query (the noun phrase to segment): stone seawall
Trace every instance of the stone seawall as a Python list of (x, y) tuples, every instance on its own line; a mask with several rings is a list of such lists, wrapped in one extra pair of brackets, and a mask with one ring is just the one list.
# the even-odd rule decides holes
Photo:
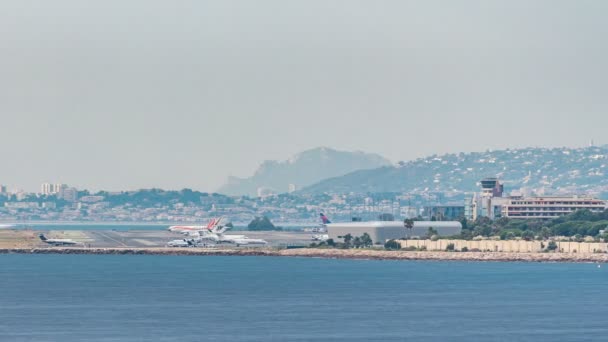
[(84, 254), (107, 255), (173, 255), (196, 256), (264, 256), (287, 257), (304, 257), (354, 259), (399, 260), (467, 261), (534, 262), (585, 262), (608, 263), (608, 254), (602, 253), (522, 253), (500, 252), (471, 252), (411, 251), (393, 251), (357, 249), (344, 250), (336, 249), (308, 249), (310, 248), (280, 250), (276, 249), (209, 249), (187, 248), (89, 248), (56, 247), (52, 248), (38, 248), (28, 249), (24, 248), (0, 249), (0, 254)]

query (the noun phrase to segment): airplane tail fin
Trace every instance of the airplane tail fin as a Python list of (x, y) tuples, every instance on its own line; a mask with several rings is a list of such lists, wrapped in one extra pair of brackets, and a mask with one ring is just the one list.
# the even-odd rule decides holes
[(218, 219), (217, 218), (213, 218), (208, 222), (207, 227), (207, 229), (210, 231), (214, 230), (213, 229), (216, 225), (218, 221)]
[(221, 217), (218, 222), (216, 226), (215, 232), (219, 234), (221, 234), (228, 230), (230, 227), (230, 220), (224, 217)]
[(223, 216), (221, 217), (212, 219), (209, 223), (207, 227), (208, 231), (212, 233), (220, 234), (226, 231), (229, 227), (230, 221), (224, 217)]
[(323, 224), (328, 224), (332, 222), (327, 218), (327, 216), (325, 214), (321, 213), (320, 212), (320, 217), (322, 221)]
[(45, 235), (41, 233), (40, 235), (39, 233), (39, 237), (42, 241), (46, 241), (47, 239)]

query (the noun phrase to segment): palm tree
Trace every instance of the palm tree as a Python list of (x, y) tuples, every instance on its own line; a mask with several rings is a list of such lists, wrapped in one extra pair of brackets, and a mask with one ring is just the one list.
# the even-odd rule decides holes
[(407, 235), (411, 236), (412, 230), (414, 226), (414, 220), (409, 218), (405, 219), (404, 220), (404, 227), (409, 230), (409, 234)]

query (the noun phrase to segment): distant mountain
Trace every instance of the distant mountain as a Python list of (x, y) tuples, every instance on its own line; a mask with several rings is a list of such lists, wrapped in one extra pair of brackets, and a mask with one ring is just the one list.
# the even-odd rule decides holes
[(253, 176), (245, 179), (233, 177), (229, 178), (227, 183), (220, 188), (217, 192), (232, 195), (244, 195), (256, 196), (258, 188), (266, 188), (278, 193), (287, 192), (291, 183), (300, 189), (327, 178), (344, 175), (355, 170), (372, 169), (391, 164), (391, 162), (379, 155), (360, 152), (353, 152), (339, 151), (329, 148), (321, 147), (302, 152), (285, 161), (264, 161)]
[(521, 188), (556, 194), (577, 193), (608, 193), (608, 145), (598, 147), (576, 148), (530, 148), (481, 152), (437, 155), (408, 162), (400, 162), (398, 166), (388, 166), (370, 170), (355, 171), (346, 175), (325, 180), (301, 190), (305, 193), (394, 192), (423, 192), (428, 191), (445, 192), (452, 191), (459, 192), (478, 191), (477, 182), (486, 177), (498, 177), (504, 182), (506, 191), (517, 190)]

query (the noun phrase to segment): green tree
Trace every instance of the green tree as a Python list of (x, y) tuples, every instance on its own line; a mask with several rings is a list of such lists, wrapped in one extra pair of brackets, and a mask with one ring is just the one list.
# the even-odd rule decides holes
[(555, 251), (558, 247), (557, 243), (554, 241), (550, 241), (547, 246), (547, 250), (550, 251)]
[(364, 233), (361, 237), (361, 242), (363, 247), (371, 247), (373, 244), (373, 242), (369, 234), (368, 233)]
[(453, 251), (455, 250), (455, 246), (454, 243), (449, 243), (446, 247), (446, 251)]
[(397, 250), (401, 249), (401, 245), (395, 240), (391, 239), (392, 240), (388, 240), (384, 245), (384, 248), (387, 250)]
[(473, 231), (473, 235), (476, 236), (480, 236), (478, 235), (485, 236), (490, 236), (492, 233), (492, 227), (488, 225), (482, 224), (483, 225), (476, 226), (474, 230)]
[(539, 234), (543, 239), (547, 239), (552, 236), (551, 232), (551, 229), (547, 227), (542, 227)]
[(353, 237), (350, 233), (340, 237), (343, 238), (344, 243), (343, 241), (344, 248), (349, 248), (351, 247), (352, 239), (353, 241)]
[(530, 241), (534, 239), (534, 233), (531, 231), (527, 230), (522, 233), (522, 238), (527, 241)]
[(433, 237), (434, 235), (438, 235), (437, 229), (436, 231), (433, 227), (429, 227), (427, 231), (426, 237), (429, 238)]
[(462, 218), (460, 221), (463, 230), (467, 230), (469, 229), (468, 226), (468, 222), (466, 218)]
[(276, 227), (272, 223), (268, 217), (264, 216), (262, 217), (255, 217), (248, 225), (248, 230), (255, 231), (277, 230), (281, 229)]

